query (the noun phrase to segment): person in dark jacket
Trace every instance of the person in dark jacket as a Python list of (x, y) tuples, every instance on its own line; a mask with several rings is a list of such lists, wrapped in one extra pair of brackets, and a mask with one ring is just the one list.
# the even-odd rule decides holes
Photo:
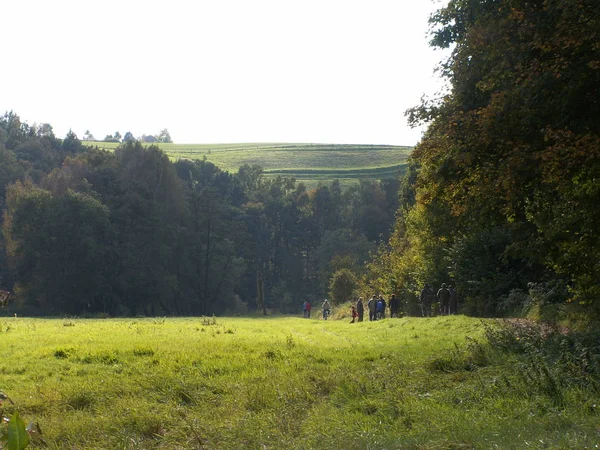
[(362, 322), (363, 321), (364, 313), (364, 309), (363, 298), (361, 297), (359, 297), (356, 304), (356, 310), (358, 314), (358, 322)]
[(435, 294), (433, 290), (430, 285), (426, 283), (421, 291), (420, 296), (420, 300), (422, 312), (423, 317), (430, 317), (432, 313), (432, 307), (434, 300)]
[(390, 317), (394, 318), (399, 316), (400, 303), (398, 299), (396, 298), (395, 294), (392, 294), (390, 298), (389, 306), (390, 310)]
[(377, 300), (376, 311), (378, 320), (386, 318), (385, 317), (385, 313), (387, 306), (386, 302), (382, 295), (383, 294), (380, 294), (378, 299)]
[(442, 283), (441, 287), (438, 291), (436, 296), (440, 306), (440, 315), (448, 315), (449, 313), (450, 296), (450, 292), (447, 288), (446, 283)]

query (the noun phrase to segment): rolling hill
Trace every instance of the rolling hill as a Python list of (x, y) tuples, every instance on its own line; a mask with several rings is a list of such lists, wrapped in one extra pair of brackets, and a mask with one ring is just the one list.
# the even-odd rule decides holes
[[(257, 164), (263, 167), (267, 176), (284, 176), (293, 177), (310, 187), (314, 187), (320, 182), (327, 183), (337, 178), (342, 185), (348, 185), (362, 179), (382, 179), (392, 177), (403, 172), (412, 147), (376, 145), (321, 144), (307, 143), (254, 143), (232, 144), (164, 144), (157, 144), (172, 160), (185, 159), (206, 159), (227, 171), (236, 172), (243, 164)], [(120, 144), (108, 142), (88, 141), (87, 145), (113, 150)]]

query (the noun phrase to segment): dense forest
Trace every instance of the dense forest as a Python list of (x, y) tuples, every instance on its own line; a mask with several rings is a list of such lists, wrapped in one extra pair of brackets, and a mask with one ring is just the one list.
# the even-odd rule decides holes
[(600, 308), (600, 238), (598, 233), (600, 194), (600, 3), (595, 0), (453, 0), (431, 18), (433, 46), (452, 49), (451, 57), (439, 67), (448, 84), (448, 92), (437, 99), (427, 99), (406, 114), (412, 123), (430, 123), (427, 133), (415, 149), (389, 251), (381, 255), (385, 262), (374, 267), (388, 286), (402, 286), (412, 292), (425, 281), (453, 281), (463, 298), (463, 313), (493, 315), (533, 312), (548, 320), (557, 320), (567, 314), (572, 318), (597, 318)]
[(2, 288), (14, 290), (14, 306), (28, 312), (49, 314), (172, 315), (240, 313), (253, 309), (298, 312), (304, 299), (318, 300), (328, 296), (331, 280), (353, 277), (355, 285), (373, 249), (389, 238), (397, 206), (399, 181), (364, 182), (343, 192), (336, 182), (308, 191), (304, 186), (286, 178), (265, 179), (259, 166), (242, 166), (236, 174), (226, 173), (207, 161), (171, 160), (155, 146), (145, 147), (138, 142), (126, 142), (114, 152), (84, 146), (72, 132), (63, 139), (56, 139), (49, 124), (29, 126), (11, 111), (0, 118), (1, 198), (3, 207)]
[(450, 58), (440, 64), (440, 73), (448, 82), (448, 91), (438, 98), (428, 99), (406, 113), (411, 124), (429, 123), (428, 131), (415, 149), (405, 177), (377, 182), (367, 181), (343, 191), (336, 182), (311, 190), (289, 178), (265, 179), (259, 166), (243, 166), (233, 175), (206, 161), (170, 160), (157, 148), (129, 140), (112, 153), (86, 146), (72, 133), (58, 140), (49, 124), (28, 126), (13, 111), (0, 118), (0, 200), (3, 212), (0, 270), (0, 288), (14, 291), (14, 307), (33, 314), (174, 315), (240, 313), (251, 311), (297, 312), (303, 300), (319, 301), (328, 295), (338, 302), (379, 292), (400, 297), (405, 314), (418, 314), (418, 294), (424, 283), (456, 285), (462, 313), (486, 316), (533, 313), (552, 321), (563, 317), (597, 319), (600, 312), (599, 212), (600, 188), (600, 4), (595, 0), (453, 0), (431, 18), (433, 46), (453, 49)]

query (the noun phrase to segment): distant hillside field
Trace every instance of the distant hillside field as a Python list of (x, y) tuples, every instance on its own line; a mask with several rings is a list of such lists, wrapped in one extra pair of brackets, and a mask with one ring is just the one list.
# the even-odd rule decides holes
[[(403, 171), (412, 147), (376, 145), (351, 145), (292, 143), (246, 143), (242, 144), (157, 144), (172, 160), (183, 159), (200, 159), (205, 158), (225, 170), (235, 173), (243, 164), (257, 164), (263, 167), (267, 176), (281, 175), (295, 178), (313, 188), (320, 182), (326, 183), (337, 178), (344, 185), (356, 182), (360, 179), (380, 179), (392, 177)], [(89, 142), (85, 144), (112, 150), (120, 144), (107, 142)]]

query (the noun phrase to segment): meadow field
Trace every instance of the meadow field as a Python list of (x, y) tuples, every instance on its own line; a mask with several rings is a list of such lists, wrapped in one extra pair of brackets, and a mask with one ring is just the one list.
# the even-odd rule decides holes
[[(235, 172), (244, 164), (257, 164), (263, 167), (267, 176), (292, 176), (306, 184), (310, 188), (315, 187), (320, 182), (327, 183), (337, 178), (343, 186), (358, 182), (359, 179), (371, 179), (378, 180), (395, 176), (403, 171), (412, 147), (369, 145), (344, 145), (299, 143), (295, 144), (285, 143), (206, 144), (161, 144), (157, 144), (172, 160), (183, 159), (206, 159), (227, 171)], [(118, 147), (118, 143), (89, 141), (84, 144), (112, 150)]]
[(326, 321), (293, 317), (253, 318), (190, 318), (68, 319), (0, 318), (0, 388), (15, 404), (5, 400), (0, 408), (6, 417), (17, 409), (26, 422), (37, 421), (47, 448), (56, 449), (405, 449), (450, 449), (597, 448), (600, 437), (594, 398), (583, 390), (571, 389), (562, 392), (560, 402), (548, 391), (533, 387), (514, 362), (485, 344), (484, 330), (494, 321), (455, 316), (431, 318), (404, 318), (349, 324), (347, 319)]

